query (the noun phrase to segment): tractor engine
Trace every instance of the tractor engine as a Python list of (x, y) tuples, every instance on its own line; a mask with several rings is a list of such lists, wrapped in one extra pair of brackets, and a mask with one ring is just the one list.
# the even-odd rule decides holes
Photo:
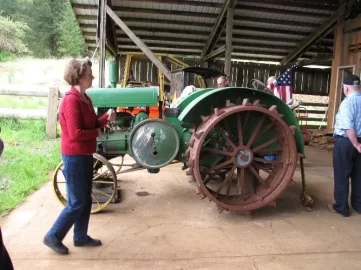
[(111, 124), (106, 126), (102, 131), (101, 135), (97, 140), (97, 153), (109, 159), (117, 157), (117, 156), (126, 154), (129, 148), (129, 138), (131, 131), (136, 125), (145, 120), (149, 118), (146, 112), (140, 112), (134, 116), (130, 113), (126, 112), (117, 112), (115, 121)]

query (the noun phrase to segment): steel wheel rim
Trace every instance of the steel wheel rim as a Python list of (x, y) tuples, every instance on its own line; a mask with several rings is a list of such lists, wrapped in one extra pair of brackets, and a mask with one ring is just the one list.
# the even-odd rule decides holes
[[(297, 152), (292, 130), (283, 120), (278, 114), (274, 105), (269, 110), (260, 106), (258, 100), (254, 104), (250, 104), (247, 99), (242, 105), (231, 105), (222, 109), (215, 109), (215, 111), (210, 117), (206, 117), (201, 125), (200, 125), (192, 136), (190, 143), (190, 147), (189, 164), (193, 175), (198, 186), (198, 192), (203, 194), (203, 198), (207, 197), (221, 208), (229, 210), (242, 211), (250, 211), (271, 204), (284, 190), (292, 180), (293, 175), (296, 168), (297, 160)], [(232, 204), (232, 200), (226, 199), (220, 194), (216, 197), (215, 191), (209, 188), (204, 182), (203, 176), (201, 174), (200, 166), (201, 146), (214, 126), (230, 116), (230, 115), (243, 113), (241, 112), (256, 112), (261, 113), (274, 120), (276, 127), (280, 129), (279, 134), (285, 133), (283, 138), (281, 144), (285, 148), (281, 153), (282, 162), (281, 166), (277, 166), (273, 171), (274, 176), (269, 175), (266, 181), (270, 181), (268, 190), (266, 188), (259, 193), (251, 196), (240, 204), (240, 200), (235, 200)], [(234, 159), (230, 164), (234, 173), (238, 167), (234, 168), (235, 164)], [(227, 184), (234, 181), (230, 175)]]
[[(110, 162), (106, 159), (100, 155), (95, 153), (93, 156), (93, 168), (96, 161), (99, 161), (106, 167), (110, 174), (106, 182), (102, 180), (96, 180), (100, 178), (99, 177), (95, 179), (94, 173), (93, 171), (92, 190), (92, 200), (93, 200), (91, 212), (92, 214), (97, 213), (101, 211), (107, 207), (114, 197), (116, 193), (117, 189), (117, 177), (114, 169)], [(67, 203), (66, 183), (65, 179), (61, 182), (58, 181), (58, 176), (61, 171), (62, 173), (63, 162), (60, 162), (56, 168), (53, 175), (53, 189), (56, 196), (59, 201), (65, 206)], [(98, 188), (94, 187), (94, 184), (106, 184), (110, 188), (111, 192), (106, 193), (106, 195)], [(100, 202), (98, 198), (95, 193), (97, 192), (101, 194), (107, 198), (104, 202)], [(59, 182), (65, 185), (65, 190), (59, 186)]]

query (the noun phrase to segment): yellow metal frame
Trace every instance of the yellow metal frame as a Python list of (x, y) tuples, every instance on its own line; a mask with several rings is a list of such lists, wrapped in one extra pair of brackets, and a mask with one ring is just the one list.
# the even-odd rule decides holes
[[(121, 85), (121, 87), (125, 88), (127, 84), (129, 78), (132, 58), (138, 56), (143, 56), (146, 54), (139, 52), (128, 52), (123, 54), (127, 57), (126, 58)], [(157, 53), (155, 54), (161, 62), (165, 57), (170, 62), (181, 67), (188, 67), (189, 65), (171, 55), (162, 53)], [(165, 97), (164, 92), (164, 88), (165, 84), (169, 84), (167, 81), (166, 83), (164, 79), (164, 75), (158, 68), (158, 81), (160, 89), (159, 90), (159, 100), (164, 101)], [(201, 88), (205, 88), (205, 83), (204, 79), (200, 76), (197, 76), (198, 83), (200, 87)]]

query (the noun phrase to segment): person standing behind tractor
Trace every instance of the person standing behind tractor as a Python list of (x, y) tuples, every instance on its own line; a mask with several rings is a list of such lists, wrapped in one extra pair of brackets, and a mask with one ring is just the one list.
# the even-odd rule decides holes
[(333, 155), (334, 179), (334, 196), (335, 204), (328, 204), (328, 208), (332, 213), (337, 213), (345, 217), (350, 215), (348, 200), (349, 194), (349, 180), (351, 177), (351, 205), (356, 212), (361, 214), (361, 102), (360, 79), (357, 75), (346, 75), (343, 81), (343, 91), (346, 97), (341, 103), (336, 118), (334, 133), (335, 141)]
[(85, 92), (92, 84), (93, 77), (92, 72), (92, 63), (89, 61), (81, 61), (72, 59), (66, 67), (64, 77), (65, 81), (71, 86), (70, 90), (64, 95), (59, 111), (59, 119), (62, 132), (61, 137), (61, 151), (64, 167), (63, 172), (66, 180), (68, 197), (66, 205), (51, 228), (44, 237), (43, 243), (54, 251), (60, 254), (69, 254), (68, 248), (62, 242), (69, 230), (74, 224), (74, 234), (73, 238), (74, 246), (100, 246), (102, 241), (91, 238), (88, 234), (88, 227), (91, 210), (92, 200), (91, 196), (93, 171), (92, 172), (93, 160), (92, 154), (96, 151), (96, 139), (100, 134), (100, 128), (104, 127), (108, 121), (115, 121), (115, 113), (112, 109), (98, 119), (96, 115), (90, 98)]
[(225, 76), (221, 76), (217, 78), (217, 86), (218, 88), (229, 87), (230, 81), (229, 83), (229, 79)]

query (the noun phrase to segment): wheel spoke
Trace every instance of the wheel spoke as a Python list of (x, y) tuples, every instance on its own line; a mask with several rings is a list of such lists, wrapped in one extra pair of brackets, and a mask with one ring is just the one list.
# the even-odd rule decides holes
[(269, 130), (275, 125), (274, 122), (271, 122), (270, 124), (266, 126), (266, 128), (261, 132), (263, 133), (267, 132)]
[(237, 166), (233, 166), (231, 170), (229, 172), (224, 180), (221, 185), (216, 192), (216, 197), (218, 196), (220, 192), (223, 188), (224, 184), (227, 184), (228, 186), (228, 181), (229, 183), (231, 179), (232, 179), (234, 171), (235, 171), (236, 167)]
[(209, 140), (212, 142), (217, 144), (222, 147), (227, 149), (228, 148), (230, 147), (228, 146), (225, 144), (224, 144), (217, 139), (213, 137), (212, 136)]
[(273, 164), (284, 163), (280, 160), (269, 160), (261, 158), (254, 158), (254, 161), (258, 161), (264, 163), (268, 163)]
[(232, 148), (236, 148), (235, 144), (233, 143), (229, 137), (225, 132), (224, 130), (218, 127), (216, 127), (216, 129), (224, 138), (230, 147), (231, 146)]
[(98, 184), (113, 184), (113, 182), (111, 179), (110, 181), (96, 180), (97, 181), (93, 181), (93, 183)]
[(110, 198), (112, 197), (112, 194), (110, 195), (96, 188), (93, 188), (93, 190), (95, 190), (99, 193)]
[(239, 141), (238, 145), (241, 146), (243, 146), (243, 135), (242, 130), (241, 115), (239, 112), (237, 115), (237, 125), (238, 135)]
[(250, 170), (256, 177), (261, 184), (264, 185), (266, 184), (265, 181), (259, 174), (252, 165), (248, 168), (250, 168)]
[(92, 192), (93, 196), (97, 203), (99, 208), (101, 207), (100, 203), (95, 195), (93, 191)]
[(96, 160), (96, 161), (93, 166), (93, 169), (95, 169), (97, 164), (99, 160)]
[(227, 166), (228, 165), (229, 165), (234, 161), (231, 159), (229, 160), (228, 160), (215, 166), (210, 168), (208, 171), (213, 172), (213, 171), (217, 171)]
[(230, 128), (229, 124), (227, 120), (227, 119), (226, 117), (223, 121), (225, 129), (230, 136), (232, 134)]
[(101, 176), (102, 176), (108, 172), (109, 172), (109, 169), (106, 170), (106, 171), (94, 177), (93, 180), (94, 181), (100, 177)]
[(243, 125), (242, 131), (243, 130), (247, 130), (245, 129), (248, 123), (250, 114), (250, 111), (247, 111)]
[(282, 147), (275, 147), (277, 148), (266, 149), (258, 150), (257, 153), (266, 153), (279, 152), (283, 150)]
[(258, 147), (252, 149), (253, 153), (257, 153), (258, 151), (263, 149), (274, 143), (278, 141), (283, 137), (281, 136), (279, 136), (269, 141), (264, 143), (259, 146), (256, 146)]
[(217, 154), (228, 156), (232, 156), (233, 154), (234, 153), (224, 151), (217, 149), (206, 147), (205, 147), (201, 149), (203, 150), (201, 151), (206, 151), (211, 152)]
[(260, 129), (264, 121), (266, 116), (264, 115), (263, 115), (260, 120), (259, 120), (255, 129), (253, 132), (253, 133), (247, 144), (247, 148), (250, 148), (253, 143), (255, 139), (258, 135)]
[(256, 162), (254, 162), (253, 161), (252, 166), (265, 172), (271, 176), (274, 176), (274, 173), (272, 171), (267, 168)]

